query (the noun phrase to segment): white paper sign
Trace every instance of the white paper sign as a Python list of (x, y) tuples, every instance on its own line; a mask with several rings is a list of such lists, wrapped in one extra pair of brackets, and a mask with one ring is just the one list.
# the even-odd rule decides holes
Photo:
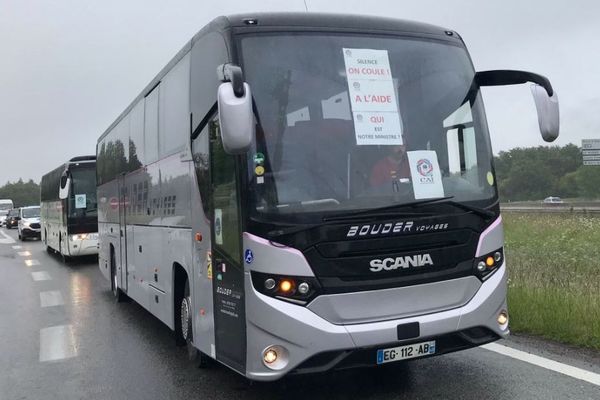
[(387, 50), (358, 49), (343, 48), (347, 80), (349, 91), (350, 103), (355, 124), (355, 130), (357, 145), (403, 145), (402, 134), (402, 129), (393, 80), (391, 73)]
[(411, 151), (407, 152), (410, 168), (414, 194), (415, 199), (420, 199), (444, 197), (444, 190), (436, 151), (422, 150), (417, 151)]
[(364, 112), (354, 112), (353, 114), (356, 139), (358, 145), (375, 145), (402, 144), (401, 128), (399, 119), (390, 113)]
[(86, 208), (86, 194), (76, 194), (75, 197), (75, 208), (78, 209), (82, 208)]

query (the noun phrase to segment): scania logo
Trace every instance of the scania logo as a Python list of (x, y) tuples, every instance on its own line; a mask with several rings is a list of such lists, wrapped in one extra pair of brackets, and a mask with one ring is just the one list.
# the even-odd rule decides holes
[(370, 270), (373, 272), (379, 272), (384, 270), (388, 271), (400, 268), (406, 269), (413, 267), (420, 267), (428, 265), (433, 265), (433, 261), (429, 253), (416, 255), (392, 258), (376, 259), (370, 260)]
[(382, 234), (395, 233), (406, 232), (410, 232), (414, 224), (412, 220), (407, 222), (393, 222), (381, 224), (371, 224), (351, 226), (347, 234), (347, 237), (353, 237), (357, 236), (361, 237)]

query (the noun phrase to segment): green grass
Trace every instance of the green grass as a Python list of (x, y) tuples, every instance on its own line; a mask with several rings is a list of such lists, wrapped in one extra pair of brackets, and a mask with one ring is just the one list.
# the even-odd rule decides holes
[(600, 217), (572, 214), (554, 214), (514, 213), (504, 212), (503, 216), (506, 241), (505, 247), (509, 276), (509, 288), (508, 299), (512, 331), (539, 335), (566, 343), (593, 348), (600, 350)]

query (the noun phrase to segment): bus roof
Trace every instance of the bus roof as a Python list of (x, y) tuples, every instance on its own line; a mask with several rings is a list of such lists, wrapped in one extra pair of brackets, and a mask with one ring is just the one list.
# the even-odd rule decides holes
[[(463, 41), (456, 32), (444, 28), (424, 23), (393, 18), (347, 14), (300, 12), (288, 12), (272, 13), (256, 12), (258, 13), (237, 14), (215, 18), (194, 35), (169, 62), (128, 106), (107, 128), (98, 139), (97, 144), (121, 121), (137, 103), (154, 89), (177, 62), (185, 56), (196, 41), (209, 32), (223, 32), (234, 29), (238, 32), (242, 29), (252, 32), (283, 30), (318, 30), (334, 32), (355, 32), (399, 34), (412, 34), (417, 36), (442, 37), (448, 40)], [(249, 23), (252, 19), (255, 23)]]
[(281, 13), (253, 13), (230, 15), (222, 18), (226, 20), (226, 24), (232, 27), (246, 27), (251, 26), (256, 28), (269, 27), (287, 28), (291, 27), (300, 28), (326, 28), (330, 30), (347, 29), (365, 31), (387, 31), (424, 34), (445, 35), (448, 30), (444, 28), (428, 24), (418, 22), (399, 19), (375, 16), (329, 13), (285, 12)]

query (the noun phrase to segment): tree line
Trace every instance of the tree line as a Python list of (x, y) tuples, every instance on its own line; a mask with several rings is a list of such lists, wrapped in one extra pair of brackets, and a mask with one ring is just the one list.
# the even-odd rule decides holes
[(9, 182), (0, 188), (0, 199), (12, 199), (15, 207), (20, 207), (40, 204), (40, 186), (32, 180), (25, 182), (20, 178), (18, 181), (13, 183)]
[[(581, 149), (572, 143), (564, 146), (517, 148), (507, 151), (500, 152), (495, 158), (496, 177), (501, 201), (541, 200), (549, 196), (558, 196), (566, 198), (575, 197), (589, 199), (600, 199), (600, 166), (583, 166)], [(40, 186), (32, 180), (25, 182), (20, 179), (13, 183), (9, 182), (0, 188), (0, 198), (11, 198), (17, 207), (39, 204), (40, 198)], [(117, 170), (131, 170), (139, 167), (140, 163), (136, 156), (134, 143), (129, 143), (129, 157), (125, 157), (124, 145), (117, 144), (101, 151), (101, 156), (116, 153), (121, 156), (115, 157), (122, 165), (105, 165), (112, 171), (104, 171), (109, 175), (114, 175)], [(99, 161), (104, 158), (99, 157)]]
[(582, 160), (582, 153), (580, 148), (572, 143), (562, 147), (558, 146), (546, 147), (516, 148), (509, 151), (500, 152), (495, 159), (496, 177), (501, 201), (541, 200), (549, 196), (557, 196), (567, 198), (576, 198), (595, 199), (600, 198), (600, 166), (584, 166)]

